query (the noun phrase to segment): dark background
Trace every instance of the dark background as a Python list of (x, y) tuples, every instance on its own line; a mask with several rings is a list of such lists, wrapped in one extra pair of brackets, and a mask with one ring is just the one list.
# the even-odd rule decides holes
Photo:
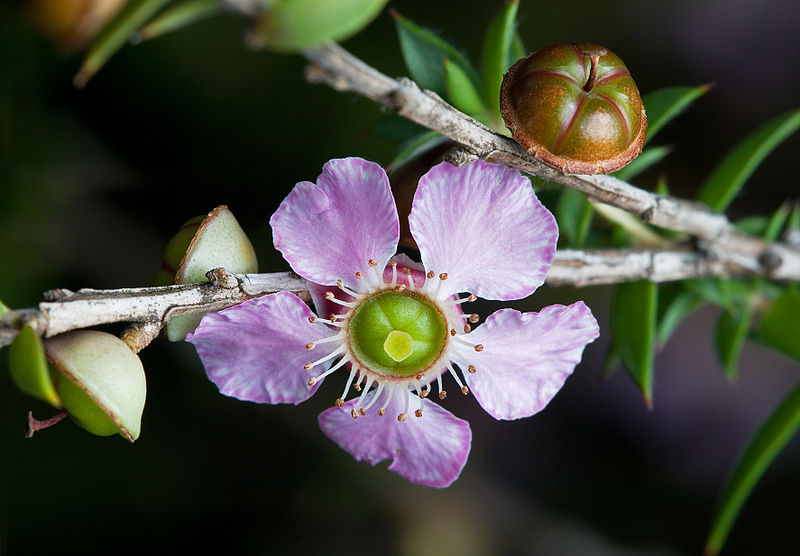
[[(149, 384), (141, 437), (133, 446), (118, 437), (97, 438), (67, 422), (25, 441), (20, 430), (28, 408), (43, 418), (53, 410), (16, 392), (7, 375), (5, 355), (0, 355), (0, 554), (113, 554), (126, 552), (255, 554), (278, 553), (379, 554), (700, 554), (721, 487), (740, 450), (761, 421), (797, 381), (798, 365), (750, 343), (744, 350), (738, 383), (725, 381), (711, 345), (716, 310), (704, 308), (681, 327), (657, 359), (654, 411), (648, 411), (625, 372), (601, 381), (600, 368), (608, 335), (608, 288), (543, 289), (516, 308), (534, 311), (549, 303), (585, 299), (601, 321), (602, 333), (561, 393), (541, 415), (518, 422), (495, 422), (470, 398), (448, 400), (447, 408), (471, 422), (474, 438), (471, 457), (459, 481), (442, 491), (411, 485), (383, 468), (355, 462), (319, 432), (315, 416), (336, 397), (341, 382), (334, 380), (302, 406), (260, 406), (222, 397), (207, 379), (191, 346), (159, 340), (141, 354)], [(186, 219), (224, 203), (230, 206), (256, 246), (262, 272), (288, 268), (271, 246), (267, 219), (297, 180), (314, 180), (327, 159), (355, 155), (387, 164), (398, 143), (373, 131), (386, 116), (371, 102), (304, 82), (302, 58), (250, 51), (241, 44), (246, 22), (228, 14), (174, 35), (123, 50), (83, 91), (70, 86), (80, 58), (61, 54), (32, 28), (13, 2), (0, 4), (0, 298), (11, 307), (34, 306), (45, 289), (149, 285), (168, 239)], [(655, 140), (676, 147), (668, 159), (636, 182), (650, 188), (662, 174), (676, 193), (691, 197), (716, 163), (736, 141), (771, 117), (797, 107), (800, 6), (792, 0), (521, 3), (520, 33), (530, 51), (552, 42), (587, 40), (608, 46), (624, 59), (643, 93), (665, 86), (713, 83), (717, 86)], [(744, 509), (727, 545), (727, 554), (793, 554), (800, 515), (800, 446), (796, 438), (768, 471)], [(455, 8), (455, 3), (407, 1), (390, 3), (406, 17), (437, 30), (477, 61), (485, 25), (502, 3), (492, 0)], [(728, 214), (768, 214), (798, 192), (794, 168), (800, 143), (794, 136), (765, 162)], [(390, 76), (406, 74), (391, 19), (386, 12), (344, 46)]]

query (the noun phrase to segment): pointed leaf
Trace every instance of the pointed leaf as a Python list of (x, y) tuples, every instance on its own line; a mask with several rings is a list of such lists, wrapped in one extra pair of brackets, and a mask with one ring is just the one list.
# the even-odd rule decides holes
[(753, 489), (765, 471), (787, 443), (795, 434), (800, 426), (800, 386), (797, 386), (781, 403), (768, 418), (758, 432), (754, 435), (734, 469), (723, 491), (705, 549), (706, 555), (715, 555), (721, 550), (742, 507)]
[(268, 3), (251, 37), (251, 44), (279, 51), (292, 52), (319, 46), (325, 42), (342, 40), (356, 33), (368, 25), (381, 11), (388, 0), (338, 0), (334, 2), (327, 0), (292, 0)]
[(695, 100), (706, 93), (712, 88), (711, 83), (693, 87), (672, 87), (659, 89), (642, 96), (647, 116), (647, 135), (645, 140), (646, 144), (664, 125), (677, 116)]
[(594, 212), (592, 204), (588, 200), (585, 195), (575, 190), (564, 190), (560, 197), (556, 209), (556, 215), (562, 237), (566, 239), (569, 246), (576, 247), (582, 247), (584, 243), (590, 227)]
[(657, 288), (655, 283), (647, 281), (618, 284), (614, 289), (611, 307), (611, 322), (612, 340), (626, 368), (642, 392), (649, 408), (652, 402), (653, 367), (656, 327), (657, 303)]
[(447, 141), (447, 138), (434, 131), (426, 131), (414, 137), (403, 143), (400, 150), (393, 160), (386, 166), (387, 172), (393, 172), (408, 162), (418, 157), (429, 150)]
[(222, 12), (223, 5), (217, 0), (186, 0), (163, 11), (139, 31), (134, 37), (139, 41), (146, 41), (179, 30), (205, 18), (215, 15)]
[(519, 60), (527, 55), (526, 49), (519, 33), (515, 30), (513, 35), (511, 44), (506, 62), (506, 70)]
[(73, 84), (79, 88), (84, 87), (87, 83), (118, 50), (126, 43), (133, 33), (154, 16), (170, 0), (130, 0), (104, 27), (100, 32), (89, 49), (81, 67), (73, 80)]
[(788, 356), (800, 361), (800, 321), (800, 291), (791, 288), (785, 290), (778, 298), (774, 300), (763, 316), (759, 330), (759, 339), (769, 346), (780, 351)]
[(790, 215), (792, 209), (790, 204), (787, 202), (780, 206), (776, 211), (769, 219), (765, 230), (762, 235), (762, 236), (766, 241), (773, 242), (777, 240), (783, 227), (786, 223)]
[(479, 92), (465, 71), (458, 65), (445, 58), (444, 62), (447, 97), (453, 106), (465, 113), (476, 118), (486, 124), (486, 108), (484, 105)]
[(773, 119), (740, 142), (722, 161), (704, 183), (698, 195), (698, 200), (705, 203), (715, 210), (721, 212), (725, 210), (741, 189), (744, 184), (764, 159), (782, 142), (800, 127), (800, 110), (796, 110)]
[(735, 380), (738, 375), (738, 360), (749, 330), (753, 315), (753, 310), (748, 306), (737, 311), (727, 310), (723, 312), (717, 322), (715, 330), (715, 348), (725, 370), (725, 374), (729, 380)]
[(513, 0), (506, 4), (502, 10), (493, 18), (489, 26), (483, 46), (481, 67), (484, 98), (486, 104), (499, 121), (500, 112), (499, 101), (500, 88), (503, 76), (508, 68), (509, 55), (515, 32), (515, 25), (518, 8), (518, 0)]
[(417, 25), (396, 12), (392, 11), (405, 63), (412, 78), (421, 88), (433, 90), (444, 97), (446, 90), (444, 60), (447, 59), (459, 66), (470, 79), (476, 87), (479, 82), (478, 74), (471, 66), (468, 60), (452, 46), (433, 32)]
[(661, 146), (659, 147), (652, 147), (644, 149), (639, 156), (620, 170), (612, 174), (623, 181), (628, 181), (643, 172), (647, 169), (660, 161), (673, 150), (669, 147)]
[(659, 287), (658, 298), (658, 310), (657, 344), (661, 346), (665, 345), (681, 321), (702, 305), (702, 301), (694, 292), (686, 291), (681, 283), (673, 283)]

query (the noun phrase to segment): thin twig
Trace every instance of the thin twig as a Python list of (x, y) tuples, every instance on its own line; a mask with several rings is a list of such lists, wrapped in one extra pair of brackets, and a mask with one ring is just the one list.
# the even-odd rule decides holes
[[(10, 344), (20, 327), (27, 322), (33, 322), (38, 333), (44, 337), (49, 337), (71, 330), (118, 322), (136, 323), (123, 332), (123, 339), (136, 351), (140, 351), (154, 339), (168, 320), (175, 316), (219, 310), (250, 298), (278, 291), (292, 291), (309, 303), (308, 281), (292, 273), (234, 274), (221, 269), (215, 269), (207, 273), (210, 281), (196, 284), (104, 290), (84, 289), (74, 292), (67, 290), (53, 290), (47, 294), (47, 300), (37, 307), (10, 311), (0, 319), (0, 347)], [(603, 249), (599, 250), (558, 250), (545, 282), (552, 286), (582, 286), (608, 284), (646, 279), (656, 282), (664, 282), (690, 278), (715, 277), (751, 277), (759, 274), (752, 271), (752, 265), (737, 265), (715, 259), (697, 251), (677, 249)]]
[(493, 158), (519, 170), (582, 192), (590, 199), (622, 209), (636, 215), (645, 222), (666, 229), (686, 233), (697, 238), (698, 247), (722, 263), (745, 267), (752, 272), (776, 280), (800, 280), (800, 249), (782, 243), (771, 243), (739, 233), (725, 216), (714, 212), (703, 204), (648, 192), (608, 175), (580, 175), (568, 174), (546, 166), (531, 156), (511, 138), (498, 134), (451, 106), (431, 91), (424, 91), (407, 78), (393, 79), (381, 73), (334, 43), (304, 52), (311, 63), (305, 73), (310, 82), (324, 83), (339, 91), (351, 91), (366, 97), (410, 120), (450, 138), (460, 144), (476, 158)]

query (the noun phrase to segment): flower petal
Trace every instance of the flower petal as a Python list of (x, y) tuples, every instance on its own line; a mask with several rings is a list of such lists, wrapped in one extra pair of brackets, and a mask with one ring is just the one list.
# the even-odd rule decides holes
[(352, 400), (341, 407), (330, 408), (319, 415), (319, 425), (325, 434), (358, 461), (366, 461), (372, 465), (392, 458), (390, 469), (413, 483), (440, 488), (447, 487), (458, 478), (467, 460), (470, 449), (472, 434), (468, 423), (432, 402), (426, 401), (422, 418), (417, 418), (413, 414), (404, 422), (399, 422), (396, 417), (404, 410), (404, 400), (397, 393), (386, 409), (386, 414), (380, 417), (375, 409), (368, 410), (367, 414), (354, 419), (350, 413), (358, 400)]
[(335, 286), (337, 279), (342, 279), (347, 286), (356, 287), (355, 272), (371, 272), (368, 261), (373, 258), (382, 269), (396, 250), (399, 237), (399, 220), (386, 173), (378, 164), (358, 158), (333, 159), (325, 164), (316, 184), (309, 182), (299, 182), (293, 189), (270, 219), (275, 246), (298, 274), (318, 284)]
[[(299, 403), (310, 397), (318, 386), (310, 387), (306, 384), (310, 376), (304, 369), (305, 364), (328, 355), (338, 347), (338, 342), (321, 343), (312, 352), (305, 348), (307, 343), (331, 336), (334, 332), (325, 325), (307, 321), (313, 314), (305, 303), (289, 292), (281, 292), (249, 300), (221, 311), (206, 314), (197, 329), (186, 337), (194, 345), (202, 361), (209, 379), (217, 385), (221, 393), (238, 399), (262, 403)], [(315, 376), (330, 366), (327, 362), (315, 367)]]
[(420, 179), (409, 218), (411, 232), (419, 247), (424, 268), (437, 274), (447, 273), (447, 279), (442, 285), (442, 293), (447, 295), (459, 292), (470, 292), (487, 299), (509, 300), (527, 297), (542, 284), (554, 256), (558, 232), (554, 217), (536, 198), (529, 180), (516, 171), (504, 166), (478, 161), (460, 168), (447, 163), (438, 164)]
[(523, 313), (510, 309), (499, 310), (488, 317), (486, 321), (467, 336), (470, 341), (485, 346), (481, 352), (459, 350), (456, 360), (464, 370), (469, 363), (476, 367), (476, 373), (465, 373), (469, 387), (482, 407), (496, 419), (517, 419), (530, 416), (542, 410), (557, 393), (580, 360), (585, 346), (599, 336), (599, 328), (589, 308), (581, 301), (568, 306), (554, 305), (546, 307), (539, 313)]

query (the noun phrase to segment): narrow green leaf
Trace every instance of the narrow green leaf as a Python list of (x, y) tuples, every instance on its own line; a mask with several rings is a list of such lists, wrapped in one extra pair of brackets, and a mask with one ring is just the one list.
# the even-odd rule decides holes
[(665, 345), (681, 321), (687, 317), (702, 305), (702, 300), (694, 293), (685, 289), (681, 283), (672, 283), (659, 287), (658, 295), (658, 322), (656, 338), (659, 346)]
[(443, 96), (446, 92), (446, 84), (444, 62), (445, 58), (459, 66), (477, 88), (480, 81), (477, 73), (466, 58), (452, 46), (433, 32), (414, 23), (392, 10), (399, 39), (402, 53), (409, 72), (413, 80), (422, 88), (432, 90)]
[(684, 283), (687, 289), (693, 292), (705, 301), (724, 308), (732, 307), (733, 298), (729, 285), (729, 282), (715, 278), (709, 278), (705, 279), (696, 279), (686, 280)]
[(715, 329), (715, 348), (724, 368), (728, 380), (735, 380), (738, 375), (738, 362), (741, 351), (748, 334), (753, 316), (753, 311), (748, 305), (738, 311), (732, 310), (723, 311), (717, 322)]
[(133, 36), (136, 41), (141, 42), (153, 39), (181, 29), (203, 19), (217, 14), (222, 11), (222, 4), (217, 0), (186, 0), (169, 8), (154, 18)]
[(800, 127), (800, 108), (773, 119), (740, 142), (721, 162), (703, 184), (698, 195), (698, 200), (705, 203), (713, 209), (720, 212), (725, 210), (741, 189), (744, 184), (764, 159), (782, 142)]
[(639, 156), (624, 167), (612, 174), (622, 180), (628, 181), (646, 170), (660, 161), (672, 151), (671, 147), (663, 146), (653, 147), (644, 149)]
[(447, 141), (447, 138), (434, 131), (426, 131), (408, 140), (402, 145), (400, 150), (393, 160), (386, 166), (387, 172), (393, 172), (408, 162), (418, 157), (423, 153)]
[(527, 55), (527, 52), (521, 37), (515, 29), (506, 62), (506, 70), (519, 60)]
[(478, 119), (486, 124), (486, 110), (479, 92), (465, 71), (458, 65), (445, 58), (444, 62), (447, 96), (451, 104), (463, 112)]
[(800, 361), (800, 317), (800, 291), (790, 288), (783, 291), (779, 297), (773, 301), (762, 317), (758, 334), (760, 340), (769, 346), (780, 351), (788, 356)]
[(73, 79), (73, 84), (79, 88), (84, 87), (88, 82), (102, 67), (128, 40), (132, 34), (154, 16), (170, 0), (130, 0), (102, 29), (89, 49), (81, 67)]
[(483, 44), (481, 70), (485, 104), (499, 120), (500, 116), (499, 98), (501, 82), (504, 74), (508, 68), (508, 61), (515, 32), (515, 25), (518, 8), (518, 0), (513, 0), (506, 4), (500, 12), (491, 21)]
[(581, 247), (584, 243), (590, 227), (594, 211), (592, 205), (582, 193), (572, 189), (563, 191), (556, 206), (556, 215), (560, 231), (567, 241), (568, 245), (572, 247)]
[(706, 93), (712, 88), (711, 83), (693, 87), (672, 87), (659, 89), (644, 95), (642, 99), (644, 104), (647, 116), (647, 133), (645, 144), (667, 123), (678, 115), (684, 110), (695, 100)]
[(337, 41), (345, 39), (363, 29), (380, 13), (388, 0), (338, 0), (334, 2), (327, 0), (293, 0), (289, 1), (270, 2), (266, 7), (250, 37), (250, 44), (284, 52), (293, 52), (318, 46), (328, 41)]
[(61, 402), (52, 381), (42, 341), (31, 323), (27, 323), (18, 332), (9, 349), (9, 364), (10, 376), (17, 387), (26, 394), (49, 403), (55, 407), (61, 407)]
[(788, 219), (792, 210), (791, 205), (786, 201), (782, 206), (778, 208), (768, 221), (762, 236), (766, 241), (773, 242), (777, 240), (781, 231)]
[(647, 406), (652, 407), (653, 366), (656, 329), (657, 301), (657, 288), (655, 283), (647, 281), (639, 281), (615, 285), (612, 297), (610, 318), (612, 337), (616, 349), (626, 368), (642, 392)]
[(766, 232), (769, 224), (769, 218), (759, 215), (755, 216), (748, 216), (735, 221), (734, 224), (739, 231), (749, 235), (760, 237)]
[(1, 317), (6, 313), (10, 311), (10, 308), (3, 303), (1, 299), (0, 301), (0, 317)]
[(791, 438), (795, 435), (800, 425), (800, 384), (788, 395), (767, 419), (758, 432), (753, 436), (730, 476), (721, 497), (705, 549), (705, 555), (716, 555), (721, 550), (740, 511), (753, 489), (765, 471)]

